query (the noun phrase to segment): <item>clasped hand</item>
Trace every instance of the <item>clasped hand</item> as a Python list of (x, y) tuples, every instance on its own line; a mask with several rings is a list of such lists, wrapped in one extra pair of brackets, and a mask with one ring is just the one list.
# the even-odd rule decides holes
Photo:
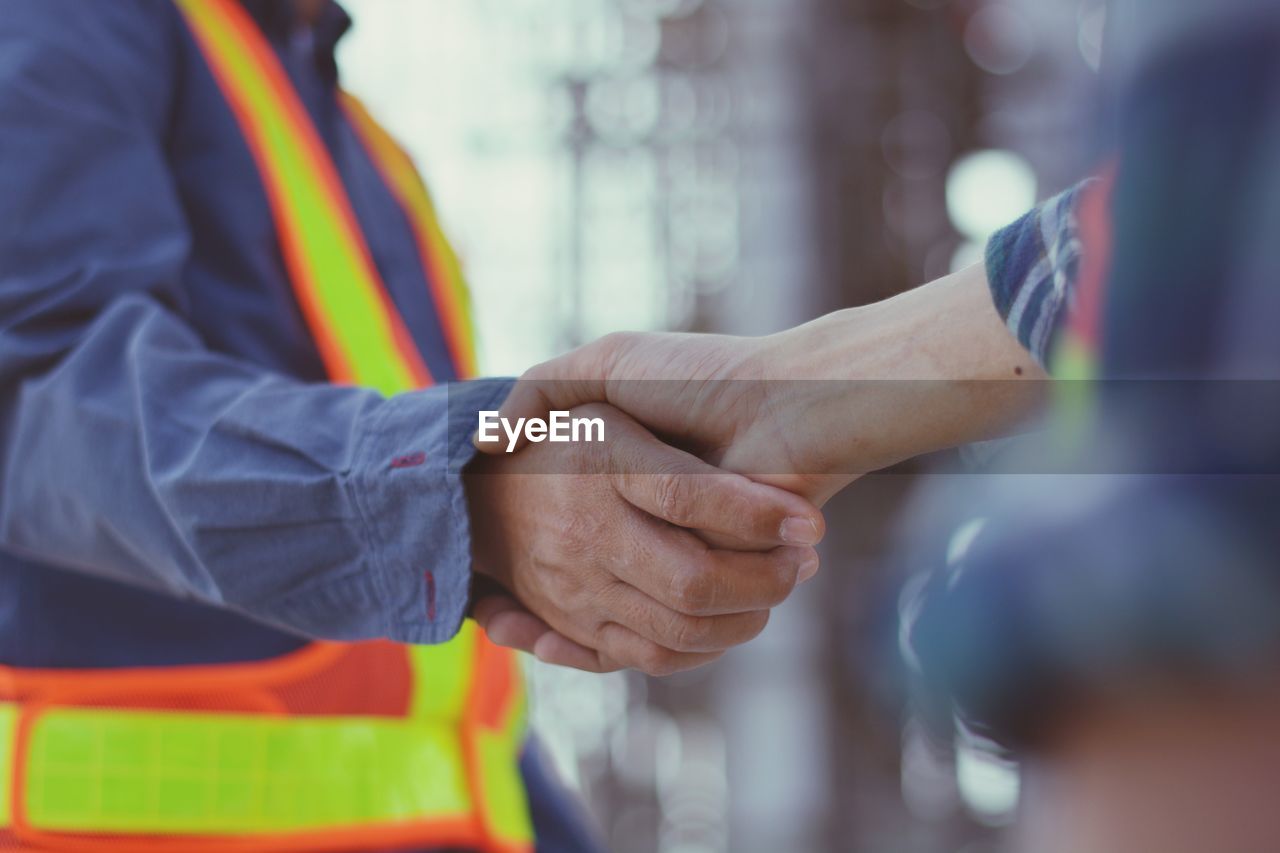
[(606, 443), (536, 444), (518, 453), (478, 458), (465, 475), (472, 522), (475, 571), (505, 592), (480, 598), (472, 612), (495, 642), (530, 651), (545, 661), (597, 672), (629, 667), (657, 676), (709, 663), (729, 648), (752, 639), (766, 626), (770, 608), (785, 600), (795, 585), (817, 571), (816, 545), (823, 532), (822, 516), (812, 504), (791, 492), (719, 470), (692, 455), (664, 444), (631, 418), (609, 405), (594, 404), (576, 408), (574, 414), (605, 420)]
[[(513, 421), (591, 404), (589, 412), (609, 418), (605, 445), (533, 445), (519, 452), (482, 458), (474, 470), (503, 474), (471, 487), (479, 548), (475, 565), (509, 594), (479, 600), (474, 613), (495, 642), (535, 652), (542, 659), (597, 671), (630, 665), (651, 673), (667, 673), (703, 663), (760, 632), (774, 606), (817, 568), (815, 545), (823, 529), (818, 507), (859, 476), (925, 452), (1004, 434), (1039, 408), (1044, 378), (993, 308), (982, 267), (978, 266), (876, 305), (840, 312), (765, 339), (673, 334), (615, 334), (527, 371), (503, 405), (501, 415)], [(681, 446), (680, 451), (659, 441), (654, 433)]]

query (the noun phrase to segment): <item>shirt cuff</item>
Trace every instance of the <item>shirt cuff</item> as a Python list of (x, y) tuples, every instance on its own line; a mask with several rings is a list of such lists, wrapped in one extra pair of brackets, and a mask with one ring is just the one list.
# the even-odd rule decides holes
[(1018, 340), (1042, 366), (1047, 366), (1058, 331), (1074, 298), (1081, 247), (1076, 209), (1078, 196), (1086, 181), (1048, 200), (994, 235), (988, 242), (985, 255), (987, 276), (996, 308)]
[(384, 403), (363, 437), (349, 481), (368, 539), (366, 544), (374, 591), (385, 619), (382, 634), (397, 643), (434, 644), (450, 640), (459, 630), (468, 604), (471, 572), (471, 532), (462, 471), (476, 452), (471, 442), (479, 410), (497, 410), (514, 382), (501, 379), (458, 383), (397, 396)]

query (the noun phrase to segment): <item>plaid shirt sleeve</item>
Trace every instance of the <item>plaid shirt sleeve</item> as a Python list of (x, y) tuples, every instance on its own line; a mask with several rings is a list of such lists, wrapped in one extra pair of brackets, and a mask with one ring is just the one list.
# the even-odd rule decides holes
[(1074, 295), (1081, 248), (1076, 207), (1081, 191), (1090, 181), (1085, 181), (1043, 203), (992, 236), (985, 250), (986, 270), (996, 308), (1012, 332), (1042, 366), (1046, 365), (1059, 329)]

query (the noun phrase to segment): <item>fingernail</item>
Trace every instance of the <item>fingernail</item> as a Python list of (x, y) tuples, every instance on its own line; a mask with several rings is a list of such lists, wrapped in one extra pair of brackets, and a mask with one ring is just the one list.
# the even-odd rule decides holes
[(796, 581), (797, 585), (802, 584), (813, 578), (817, 573), (821, 562), (815, 553), (805, 560), (799, 568)]
[(535, 642), (531, 650), (534, 657), (543, 663), (554, 664), (555, 660), (552, 660), (547, 647), (551, 641), (549, 638), (553, 635), (549, 632), (539, 637)]
[(801, 517), (792, 517), (784, 520), (780, 528), (780, 538), (784, 543), (796, 545), (815, 545), (821, 540), (817, 526), (812, 520)]

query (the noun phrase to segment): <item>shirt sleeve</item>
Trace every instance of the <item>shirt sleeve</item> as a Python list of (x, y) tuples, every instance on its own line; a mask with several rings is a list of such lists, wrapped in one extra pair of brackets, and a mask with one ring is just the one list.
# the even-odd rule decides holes
[(414, 643), (444, 642), (456, 632), (466, 607), (470, 567), (469, 523), (459, 473), (472, 452), (469, 441), (478, 408), (497, 408), (509, 385), (499, 380), (442, 387), (385, 399), (372, 391), (296, 381), (208, 348), (185, 316), (183, 279), (191, 238), (163, 146), (177, 35), (170, 3), (0, 0), (0, 376), (0, 548), (39, 562), (225, 607), (313, 637), (343, 640), (382, 638)]
[(985, 250), (986, 270), (996, 308), (1014, 335), (1042, 366), (1048, 367), (1054, 342), (1074, 298), (1081, 248), (1076, 207), (1081, 192), (1090, 182), (1085, 181), (1046, 201), (991, 237)]

